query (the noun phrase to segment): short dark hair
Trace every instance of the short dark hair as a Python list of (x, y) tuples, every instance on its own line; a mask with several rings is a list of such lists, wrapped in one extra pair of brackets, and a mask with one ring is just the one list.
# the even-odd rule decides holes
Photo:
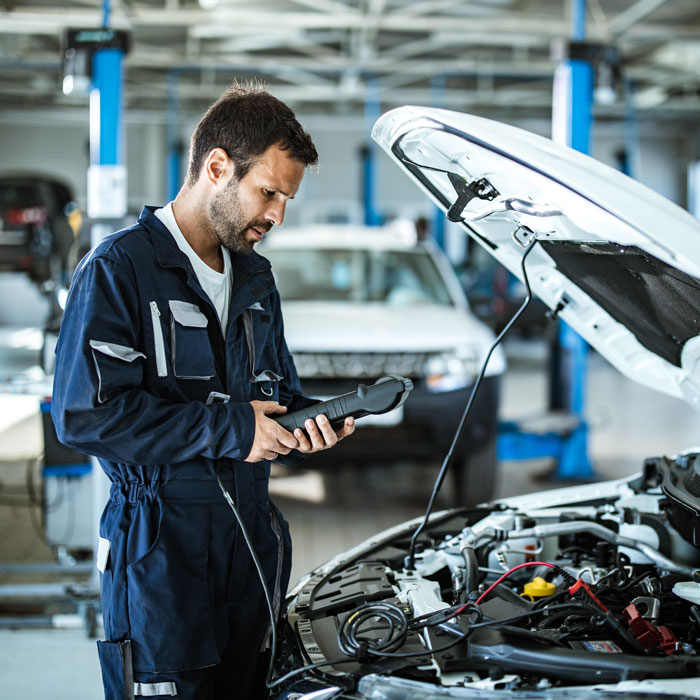
[(187, 184), (192, 186), (198, 178), (205, 158), (216, 147), (222, 148), (233, 161), (235, 179), (241, 180), (253, 164), (256, 158), (266, 151), (270, 146), (277, 145), (290, 152), (291, 157), (308, 166), (318, 163), (318, 154), (309, 134), (302, 128), (291, 109), (284, 103), (269, 93), (258, 83), (241, 84), (236, 81), (216, 102), (211, 105), (196, 127), (191, 139), (187, 179)]

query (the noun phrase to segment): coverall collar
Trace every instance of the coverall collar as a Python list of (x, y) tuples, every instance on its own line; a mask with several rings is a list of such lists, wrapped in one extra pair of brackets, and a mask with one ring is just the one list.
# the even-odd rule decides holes
[[(191, 266), (187, 257), (180, 249), (167, 228), (154, 213), (159, 207), (153, 206), (144, 206), (138, 221), (150, 232), (157, 262), (163, 267), (181, 267), (190, 272)], [(245, 279), (270, 267), (269, 261), (254, 251), (247, 255), (231, 254), (231, 262), (233, 271), (234, 281)]]

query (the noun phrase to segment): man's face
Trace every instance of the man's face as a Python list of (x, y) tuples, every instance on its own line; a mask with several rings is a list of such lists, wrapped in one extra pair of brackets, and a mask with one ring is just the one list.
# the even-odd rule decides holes
[(291, 158), (286, 151), (274, 145), (259, 156), (240, 182), (232, 176), (219, 192), (215, 194), (208, 207), (210, 221), (221, 244), (233, 253), (247, 255), (252, 251), (253, 247), (274, 225), (282, 225), (287, 200), (294, 197), (302, 180), (305, 168), (304, 164)]

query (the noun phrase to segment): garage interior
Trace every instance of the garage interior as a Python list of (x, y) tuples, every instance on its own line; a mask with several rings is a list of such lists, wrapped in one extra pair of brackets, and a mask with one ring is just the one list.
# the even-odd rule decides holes
[[(47, 423), (56, 310), (75, 264), (96, 238), (134, 220), (144, 204), (165, 204), (176, 195), (186, 166), (189, 137), (203, 111), (235, 80), (262, 80), (273, 94), (289, 104), (318, 147), (321, 165), (309, 172), (295, 201), (289, 206), (284, 228), (331, 225), (358, 226), (416, 222), (453, 265), (476, 316), (498, 330), (521, 299), (522, 287), (496, 266), (405, 177), (369, 137), (374, 122), (387, 110), (404, 105), (435, 107), (478, 115), (551, 137), (568, 108), (554, 78), (560, 65), (573, 60), (588, 66), (591, 75), (589, 152), (700, 218), (700, 8), (696, 0), (225, 0), (21, 1), (0, 8), (0, 190), (6, 177), (60, 182), (70, 189), (74, 241), (62, 264), (41, 271), (4, 268), (0, 275), (0, 655), (0, 692), (6, 697), (96, 698), (102, 689), (94, 639), (101, 634), (92, 549), (83, 545), (97, 513), (89, 468), (70, 472), (70, 459), (51, 464), (59, 449)], [(558, 446), (584, 424), (581, 460), (564, 468), (554, 456), (500, 448), (493, 489), (494, 498), (631, 475), (640, 470), (645, 459), (697, 447), (700, 416), (686, 403), (630, 381), (591, 348), (567, 375), (553, 369), (558, 329), (541, 308), (504, 341), (508, 367), (501, 378), (500, 431), (514, 423), (524, 435), (553, 434)], [(333, 461), (332, 453), (300, 470), (274, 466), (269, 491), (289, 522), (294, 540), (292, 583), (310, 569), (376, 533), (424, 512), (441, 459), (374, 461), (371, 456)], [(124, 169), (123, 192), (106, 204), (91, 200), (87, 173), (99, 163), (93, 134), (101, 126), (90, 97), (96, 82), (89, 65), (100, 44), (120, 53), (120, 78), (103, 87), (123, 101), (111, 127), (120, 149), (114, 164)], [(460, 504), (449, 478), (438, 499), (440, 509)], [(583, 392), (578, 403), (572, 403), (572, 385)], [(362, 422), (352, 440), (362, 441)]]

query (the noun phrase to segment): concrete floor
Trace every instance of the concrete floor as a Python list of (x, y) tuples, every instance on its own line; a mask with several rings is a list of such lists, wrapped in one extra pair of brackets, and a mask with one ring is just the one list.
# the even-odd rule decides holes
[[(359, 542), (371, 534), (423, 512), (438, 465), (427, 468), (407, 464), (386, 468), (369, 466), (361, 470), (345, 470), (321, 474), (311, 471), (275, 473), (270, 490), (290, 523), (295, 544), (292, 580), (336, 553)], [(645, 457), (675, 452), (700, 444), (700, 416), (681, 402), (630, 382), (595, 355), (591, 357), (588, 381), (588, 417), (591, 428), (590, 451), (598, 478), (620, 477), (638, 471)], [(23, 485), (28, 462), (40, 453), (41, 433), (37, 404), (47, 388), (36, 365), (40, 343), (41, 299), (22, 279), (0, 275), (0, 299), (13, 299), (14, 304), (0, 304), (0, 448), (0, 496)], [(101, 695), (101, 683), (94, 642), (81, 629), (0, 631), (0, 698), (93, 700)], [(502, 416), (507, 419), (531, 418), (543, 414), (546, 404), (545, 352), (542, 344), (513, 342), (507, 347), (511, 365), (504, 381)], [(0, 563), (52, 561), (53, 553), (32, 529), (28, 507), (0, 505)], [(498, 479), (497, 496), (513, 495), (556, 485), (539, 479), (548, 464), (535, 461), (502, 463)], [(1, 584), (49, 581), (52, 577), (23, 577), (5, 574), (0, 575)]]

